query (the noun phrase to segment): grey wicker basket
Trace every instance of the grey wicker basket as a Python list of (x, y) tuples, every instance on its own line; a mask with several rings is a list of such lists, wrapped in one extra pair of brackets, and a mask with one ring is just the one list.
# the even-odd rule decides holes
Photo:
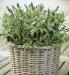
[(41, 47), (27, 48), (23, 48), (22, 46), (18, 46), (12, 45), (10, 43), (9, 47), (12, 49), (10, 50), (11, 56), (11, 62), (12, 66), (11, 64), (12, 75), (58, 75), (59, 61), (60, 51), (60, 47), (56, 46), (52, 47), (47, 46), (49, 47)]

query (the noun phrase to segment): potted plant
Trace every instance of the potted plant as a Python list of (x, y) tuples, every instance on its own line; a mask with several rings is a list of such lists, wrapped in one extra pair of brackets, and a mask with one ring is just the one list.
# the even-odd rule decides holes
[(51, 9), (45, 10), (43, 4), (40, 4), (36, 6), (35, 5), (34, 7), (32, 2), (28, 5), (23, 5), (25, 6), (25, 10), (21, 8), (19, 4), (17, 2), (17, 6), (12, 6), (11, 10), (8, 6), (7, 8), (9, 12), (10, 13), (4, 13), (2, 21), (3, 31), (3, 35), (8, 39), (6, 40), (10, 43), (9, 44), (11, 55), (12, 71), (13, 74), (18, 75), (56, 75), (58, 72), (59, 63), (60, 49), (61, 44), (65, 41), (65, 32), (69, 31), (68, 30), (65, 26), (64, 24), (63, 26), (64, 18), (64, 14), (63, 12), (59, 13), (57, 12), (58, 8), (58, 7), (54, 10), (49, 10)]

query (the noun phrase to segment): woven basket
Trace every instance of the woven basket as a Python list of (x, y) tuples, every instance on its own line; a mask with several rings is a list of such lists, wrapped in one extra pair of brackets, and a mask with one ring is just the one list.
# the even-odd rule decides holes
[(11, 56), (11, 61), (12, 67), (11, 65), (12, 75), (58, 75), (59, 60), (60, 53), (60, 49), (59, 48), (61, 47), (48, 47), (50, 46), (46, 47), (40, 47), (28, 48), (24, 48), (21, 46), (10, 45), (9, 47), (12, 49), (10, 50)]

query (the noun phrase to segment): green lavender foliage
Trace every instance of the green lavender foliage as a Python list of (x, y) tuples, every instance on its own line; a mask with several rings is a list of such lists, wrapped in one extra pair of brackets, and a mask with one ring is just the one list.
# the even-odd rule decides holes
[(34, 7), (32, 2), (28, 5), (24, 5), (25, 7), (25, 11), (23, 8), (22, 9), (18, 3), (17, 2), (17, 6), (12, 6), (11, 10), (8, 6), (7, 8), (9, 13), (4, 13), (2, 21), (3, 30), (3, 34), (7, 37), (7, 40), (12, 42), (16, 44), (23, 45), (27, 45), (32, 46), (34, 45), (39, 46), (43, 46), (56, 44), (60, 44), (64, 42), (65, 41), (64, 37), (65, 35), (65, 31), (66, 33), (68, 29), (65, 29), (67, 28), (63, 25), (64, 19), (64, 14), (63, 12), (59, 13), (56, 11), (58, 11), (58, 7), (54, 10), (49, 10), (51, 9), (45, 10), (45, 9), (43, 5), (44, 4), (40, 4), (36, 6), (35, 5)]

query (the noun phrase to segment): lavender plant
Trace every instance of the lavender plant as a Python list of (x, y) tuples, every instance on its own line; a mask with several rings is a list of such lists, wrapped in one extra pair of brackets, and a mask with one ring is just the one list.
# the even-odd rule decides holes
[(17, 3), (17, 6), (12, 6), (11, 10), (8, 6), (7, 8), (9, 13), (4, 13), (3, 18), (2, 24), (3, 28), (3, 32), (4, 36), (8, 37), (7, 38), (7, 41), (10, 41), (18, 45), (32, 46), (36, 45), (37, 46), (44, 46), (56, 44), (61, 44), (65, 41), (64, 37), (65, 38), (66, 31), (67, 32), (69, 31), (65, 26), (64, 24), (63, 26), (64, 18), (64, 14), (63, 12), (59, 13), (57, 12), (59, 7), (55, 8), (57, 9), (52, 10), (48, 9), (49, 10), (45, 10), (43, 4), (40, 4), (36, 6), (34, 6), (32, 2), (28, 5), (24, 5), (25, 7), (25, 11), (24, 9), (20, 7), (19, 3)]

